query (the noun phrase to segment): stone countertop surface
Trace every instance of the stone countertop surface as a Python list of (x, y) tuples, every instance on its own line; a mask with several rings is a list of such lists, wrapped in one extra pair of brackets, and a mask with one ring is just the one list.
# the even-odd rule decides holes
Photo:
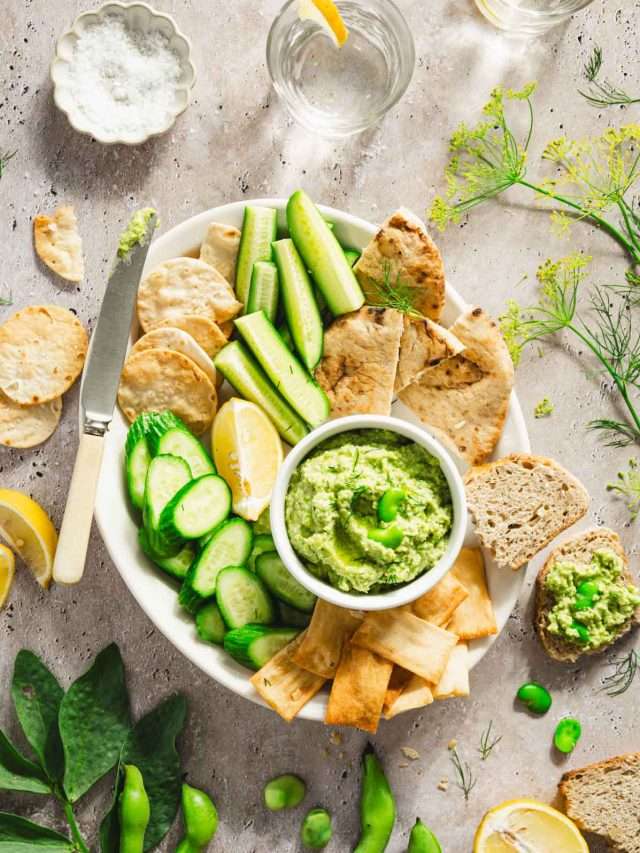
[[(498, 83), (516, 87), (533, 78), (539, 82), (531, 171), (544, 171), (539, 159), (544, 142), (563, 134), (582, 136), (637, 119), (639, 107), (598, 111), (576, 94), (582, 67), (595, 43), (603, 46), (607, 71), (613, 79), (635, 84), (640, 3), (600, 0), (539, 40), (510, 40), (484, 22), (470, 0), (399, 0), (417, 40), (417, 66), (408, 93), (377, 128), (344, 142), (323, 141), (294, 125), (271, 89), (265, 65), (265, 39), (279, 1), (153, 0), (158, 9), (173, 13), (183, 31), (191, 36), (199, 75), (192, 105), (167, 135), (137, 148), (105, 147), (74, 132), (53, 104), (48, 70), (56, 38), (77, 13), (92, 6), (84, 0), (6, 0), (0, 34), (0, 147), (18, 150), (0, 182), (1, 284), (13, 291), (14, 307), (51, 302), (74, 309), (89, 329), (94, 324), (118, 235), (132, 210), (151, 204), (160, 210), (163, 231), (207, 208), (242, 198), (285, 195), (303, 185), (315, 199), (377, 222), (400, 204), (422, 214), (441, 185), (449, 134), (461, 119), (475, 120), (491, 88)], [(94, 527), (85, 577), (80, 586), (41, 591), (24, 568), (18, 572), (10, 603), (0, 614), (0, 726), (18, 736), (8, 692), (14, 656), (24, 646), (39, 652), (67, 686), (105, 644), (116, 640), (123, 653), (136, 716), (172, 691), (183, 690), (189, 701), (189, 722), (180, 746), (190, 781), (213, 792), (222, 821), (213, 849), (242, 853), (301, 850), (298, 831), (304, 808), (285, 814), (268, 814), (260, 803), (265, 780), (284, 771), (300, 773), (308, 782), (307, 805), (323, 804), (335, 815), (331, 851), (351, 850), (358, 829), (359, 758), (367, 738), (356, 731), (344, 731), (340, 744), (323, 725), (299, 721), (287, 726), (271, 712), (241, 699), (201, 674), (157, 631), (128, 592)], [(417, 814), (436, 831), (446, 853), (470, 852), (474, 829), (488, 807), (519, 795), (551, 801), (563, 771), (640, 747), (636, 687), (615, 700), (599, 692), (604, 669), (599, 656), (573, 667), (554, 664), (545, 658), (532, 630), (532, 585), (544, 554), (529, 566), (523, 593), (503, 633), (472, 675), (472, 698), (451, 701), (383, 723), (374, 739), (397, 797), (398, 819), (389, 852), (403, 851)], [(633, 449), (609, 449), (584, 427), (591, 416), (614, 413), (607, 390), (582, 352), (561, 345), (527, 352), (517, 372), (517, 387), (535, 451), (558, 459), (583, 480), (592, 495), (591, 511), (581, 525), (606, 524), (619, 531), (638, 569), (638, 526), (631, 524), (624, 504), (608, 495), (604, 487), (633, 455)], [(499, 314), (525, 273), (531, 278), (541, 260), (580, 249), (594, 256), (593, 271), (602, 280), (622, 279), (626, 264), (618, 245), (586, 224), (577, 224), (570, 239), (553, 236), (546, 214), (517, 192), (483, 207), (438, 238), (450, 280), (468, 300)], [(25, 490), (45, 506), (59, 525), (76, 448), (78, 384), (65, 398), (62, 426), (46, 444), (29, 452), (0, 448), (0, 484)], [(64, 201), (75, 204), (84, 241), (88, 275), (77, 288), (53, 277), (39, 264), (32, 250), (32, 217)], [(553, 689), (554, 707), (546, 717), (534, 720), (513, 706), (516, 687), (532, 677)], [(573, 755), (560, 759), (550, 745), (555, 722), (568, 713), (582, 720), (584, 735)], [(39, 798), (0, 794), (1, 805), (63, 829), (61, 814)], [(478, 779), (467, 804), (457, 787), (446, 744), (453, 738)], [(81, 801), (80, 820), (92, 839), (107, 802), (106, 781)], [(486, 763), (476, 753), (480, 734), (490, 721), (501, 740)], [(546, 395), (556, 404), (552, 417), (534, 420), (533, 407)], [(159, 849), (175, 849), (177, 825)], [(420, 757), (409, 762), (400, 748), (414, 748)], [(634, 636), (621, 643), (621, 652), (633, 647)], [(437, 787), (444, 777), (451, 781), (446, 793)], [(0, 321), (14, 310), (0, 307)]]

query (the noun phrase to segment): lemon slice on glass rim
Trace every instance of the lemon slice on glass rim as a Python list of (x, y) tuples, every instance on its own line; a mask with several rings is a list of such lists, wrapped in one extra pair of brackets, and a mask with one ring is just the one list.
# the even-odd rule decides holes
[(342, 47), (347, 40), (349, 33), (340, 13), (333, 0), (298, 0), (298, 15), (301, 20), (311, 20), (320, 25), (327, 33), (337, 47)]
[(52, 578), (53, 561), (57, 544), (57, 533), (48, 515), (40, 505), (28, 496), (18, 491), (10, 489), (0, 489), (0, 536), (21, 558), (32, 572), (41, 586), (48, 587)]
[(473, 853), (518, 853), (525, 850), (529, 853), (549, 853), (553, 851), (565, 853), (589, 853), (589, 848), (581, 833), (573, 822), (563, 814), (547, 804), (529, 799), (517, 799), (502, 803), (487, 812), (477, 830), (474, 840)]

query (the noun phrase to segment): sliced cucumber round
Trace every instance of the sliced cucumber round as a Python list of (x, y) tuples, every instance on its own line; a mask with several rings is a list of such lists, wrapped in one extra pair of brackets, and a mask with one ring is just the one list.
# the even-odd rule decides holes
[(195, 618), (197, 634), (202, 641), (217, 645), (222, 645), (225, 637), (226, 629), (218, 607), (214, 601), (210, 601), (203, 605), (197, 612)]
[(191, 480), (191, 472), (189, 466), (183, 459), (169, 455), (161, 455), (155, 457), (150, 463), (147, 475), (145, 489), (143, 517), (148, 536), (150, 546), (159, 555), (165, 557), (175, 555), (181, 550), (183, 543), (180, 539), (167, 540), (162, 534), (159, 528), (161, 514), (164, 508), (180, 489)]
[(243, 627), (231, 630), (224, 636), (224, 647), (228, 654), (241, 664), (253, 670), (259, 670), (279, 651), (296, 637), (299, 631), (293, 628), (271, 627), (259, 624), (248, 624)]
[(195, 558), (196, 553), (196, 549), (193, 543), (189, 542), (185, 543), (184, 547), (175, 556), (169, 557), (163, 557), (156, 554), (151, 547), (149, 543), (148, 534), (144, 527), (139, 529), (138, 539), (140, 547), (143, 552), (155, 565), (161, 569), (168, 575), (179, 580), (183, 580), (187, 573), (190, 566)]
[(247, 566), (253, 571), (255, 571), (255, 562), (258, 556), (265, 552), (274, 551), (275, 547), (273, 537), (269, 534), (258, 534), (254, 536), (251, 553), (247, 562)]
[(312, 612), (316, 602), (316, 596), (299, 583), (291, 574), (275, 551), (271, 551), (258, 556), (255, 562), (256, 572), (269, 590), (274, 596), (297, 610), (305, 612)]
[(156, 442), (156, 454), (168, 454), (182, 458), (187, 462), (194, 478), (209, 474), (216, 474), (214, 463), (199, 439), (184, 427), (173, 427), (165, 432)]
[(197, 539), (208, 534), (221, 524), (229, 515), (231, 508), (231, 491), (224, 479), (215, 474), (207, 474), (189, 482), (180, 489), (162, 510), (158, 526), (159, 532), (170, 542), (174, 540)]
[(240, 628), (250, 623), (266, 625), (273, 623), (276, 617), (275, 607), (267, 589), (257, 576), (244, 567), (229, 567), (222, 570), (218, 575), (216, 587), (216, 599), (225, 623), (229, 629)]

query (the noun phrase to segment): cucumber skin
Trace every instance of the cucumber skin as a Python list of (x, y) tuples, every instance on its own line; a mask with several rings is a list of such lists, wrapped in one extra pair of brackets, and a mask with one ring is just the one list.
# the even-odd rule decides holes
[[(234, 341), (223, 348), (214, 361), (215, 367), (244, 398), (261, 406), (274, 424), (280, 435), (287, 443), (294, 445), (305, 437), (309, 430), (305, 423), (281, 396), (272, 384), (263, 370), (239, 341)], [(243, 378), (239, 379), (234, 366), (229, 364), (229, 359), (234, 357), (243, 363), (245, 369), (254, 372), (255, 377), (249, 376), (249, 383)], [(269, 400), (265, 406), (265, 393), (269, 395)]]
[(284, 636), (281, 648), (290, 642), (299, 634), (299, 630), (289, 628), (275, 627), (251, 623), (239, 628), (226, 632), (224, 639), (224, 649), (234, 660), (250, 669), (257, 671), (269, 661), (258, 660), (251, 656), (250, 648), (253, 642), (264, 637), (280, 633)]
[[(183, 458), (192, 469), (192, 473), (195, 478), (208, 474), (213, 474), (217, 473), (213, 461), (199, 439), (183, 424), (178, 424), (168, 429), (156, 439), (154, 455), (163, 454), (177, 455), (179, 458)], [(203, 461), (206, 467), (199, 472), (193, 470), (190, 460), (176, 452), (162, 448), (163, 440), (167, 435), (175, 430), (183, 433), (190, 439), (197, 443), (201, 449), (201, 458), (197, 461), (201, 466)]]
[(188, 465), (181, 457), (165, 456), (158, 456), (153, 459), (148, 471), (145, 492), (143, 515), (143, 523), (147, 533), (149, 544), (153, 551), (161, 557), (173, 557), (180, 551), (184, 544), (184, 539), (177, 540), (173, 538), (167, 539), (156, 524), (154, 525), (151, 513), (148, 493), (149, 487), (149, 473), (153, 464), (158, 460), (166, 458), (178, 461), (183, 468), (183, 472), (186, 476), (183, 486), (191, 481), (191, 473)]
[[(198, 636), (201, 641), (216, 645), (222, 646), (223, 644), (226, 631), (218, 606), (214, 601), (209, 601), (199, 608), (195, 616), (196, 629)], [(215, 622), (219, 620), (219, 626), (220, 632), (212, 633), (205, 620), (209, 618), (211, 613)]]
[(254, 537), (252, 545), (252, 549), (247, 562), (247, 566), (251, 571), (255, 572), (255, 562), (258, 556), (269, 551), (275, 551), (275, 546), (273, 538), (270, 533), (258, 534), (254, 533)]
[(178, 571), (173, 567), (174, 557), (165, 558), (155, 553), (151, 547), (148, 538), (148, 534), (145, 528), (141, 527), (138, 533), (138, 540), (140, 547), (143, 552), (154, 565), (160, 569), (167, 575), (175, 580), (182, 581), (186, 575), (189, 567), (195, 558), (195, 550), (191, 544), (187, 543), (184, 549), (191, 548), (192, 557), (187, 567), (184, 572)]
[(177, 506), (189, 493), (193, 489), (205, 479), (214, 478), (224, 484), (226, 499), (226, 509), (224, 517), (215, 521), (207, 531), (203, 532), (200, 536), (205, 536), (214, 531), (227, 520), (231, 509), (231, 490), (223, 479), (218, 474), (205, 474), (188, 482), (179, 490), (163, 509), (158, 524), (158, 532), (168, 543), (183, 541), (188, 538), (199, 538), (199, 536), (193, 537), (188, 537), (177, 528), (174, 518), (174, 513)]
[[(236, 268), (235, 291), (239, 301), (245, 304), (249, 293), (253, 264), (257, 261), (262, 260), (271, 261), (271, 244), (277, 237), (277, 213), (275, 209), (269, 208), (247, 206), (244, 211), (240, 242), (237, 259)], [(256, 210), (263, 211), (269, 211), (272, 217), (272, 233), (268, 242), (268, 249), (261, 254), (253, 257), (248, 257), (251, 250), (249, 242), (249, 231), (250, 221)], [(261, 213), (260, 216), (268, 216)]]
[[(304, 587), (291, 575), (279, 556), (276, 551), (272, 551), (263, 553), (257, 557), (255, 563), (257, 576), (258, 576), (272, 595), (278, 600), (283, 602), (293, 608), (302, 612), (311, 613), (315, 607), (316, 597)], [(294, 596), (287, 596), (278, 585), (273, 583), (271, 579), (271, 573), (268, 567), (273, 560), (278, 560), (278, 568), (287, 573), (291, 580), (292, 586), (299, 588), (301, 596), (308, 597), (308, 606), (300, 606), (300, 599), (294, 600)]]
[(146, 457), (146, 467), (145, 476), (152, 458), (149, 449), (148, 442), (146, 436), (142, 435), (131, 449), (125, 456), (125, 472), (128, 495), (132, 505), (137, 509), (142, 511), (144, 507), (144, 486), (141, 493), (136, 487), (137, 478), (134, 475), (132, 468), (134, 460), (134, 452), (142, 445), (144, 445)]
[[(324, 336), (322, 320), (311, 282), (304, 264), (292, 240), (281, 240), (273, 243), (273, 250), (280, 277), (282, 296), (288, 329), (294, 342), (297, 351), (308, 370), (312, 372), (322, 357)], [(296, 321), (301, 304), (306, 310), (309, 322), (303, 326)]]
[(158, 443), (160, 439), (166, 432), (175, 427), (179, 427), (188, 432), (190, 432), (182, 420), (173, 414), (170, 410), (159, 413), (148, 413), (149, 416), (147, 424), (146, 434), (152, 458), (158, 455)]
[(304, 191), (300, 190), (292, 194), (287, 205), (287, 221), (290, 234), (298, 250), (318, 287), (322, 292), (332, 313), (337, 316), (357, 310), (364, 304), (365, 298), (361, 288), (345, 256), (342, 248), (315, 205)]
[(225, 605), (223, 592), (220, 588), (224, 581), (224, 574), (233, 572), (236, 573), (241, 572), (246, 575), (246, 582), (258, 588), (260, 592), (264, 595), (264, 599), (267, 603), (269, 612), (264, 622), (258, 622), (258, 624), (272, 625), (275, 621), (277, 615), (275, 605), (271, 596), (265, 584), (261, 581), (259, 577), (251, 572), (246, 568), (242, 566), (231, 566), (224, 569), (218, 574), (216, 588), (216, 595), (217, 603), (226, 626), (231, 630), (238, 628), (244, 627), (244, 625), (234, 625), (231, 615)]

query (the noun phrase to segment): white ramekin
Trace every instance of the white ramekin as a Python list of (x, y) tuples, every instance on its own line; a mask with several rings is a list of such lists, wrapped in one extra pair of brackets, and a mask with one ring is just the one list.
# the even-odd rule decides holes
[[(179, 115), (186, 109), (190, 102), (192, 89), (196, 80), (196, 72), (191, 57), (191, 44), (188, 38), (179, 30), (175, 21), (170, 15), (158, 12), (144, 2), (123, 3), (119, 2), (108, 2), (96, 10), (82, 13), (75, 20), (70, 28), (59, 38), (50, 71), (54, 87), (53, 95), (56, 106), (65, 113), (72, 127), (77, 131), (91, 136), (104, 145), (122, 144), (131, 146), (141, 144), (154, 136), (159, 136), (170, 129)], [(181, 72), (176, 88), (176, 105), (174, 110), (167, 112), (166, 121), (160, 126), (127, 136), (105, 133), (90, 124), (86, 116), (78, 110), (73, 100), (67, 71), (78, 39), (86, 27), (97, 23), (110, 15), (122, 18), (129, 28), (149, 32), (160, 32), (168, 39), (171, 49), (175, 51), (180, 61)]]
[[(393, 417), (366, 415), (356, 415), (330, 421), (315, 429), (291, 450), (280, 469), (273, 491), (271, 505), (271, 527), (276, 549), (287, 568), (300, 583), (318, 597), (340, 607), (357, 610), (382, 610), (407, 604), (415, 600), (435, 586), (451, 568), (462, 547), (467, 527), (467, 512), (464, 485), (455, 463), (445, 448), (428, 432), (407, 422)], [(409, 583), (379, 594), (347, 593), (336, 589), (310, 572), (292, 549), (287, 532), (285, 518), (285, 500), (292, 474), (301, 461), (317, 446), (331, 436), (348, 431), (368, 428), (385, 429), (409, 438), (429, 451), (439, 462), (450, 489), (453, 508), (453, 522), (447, 549), (435, 566)]]

